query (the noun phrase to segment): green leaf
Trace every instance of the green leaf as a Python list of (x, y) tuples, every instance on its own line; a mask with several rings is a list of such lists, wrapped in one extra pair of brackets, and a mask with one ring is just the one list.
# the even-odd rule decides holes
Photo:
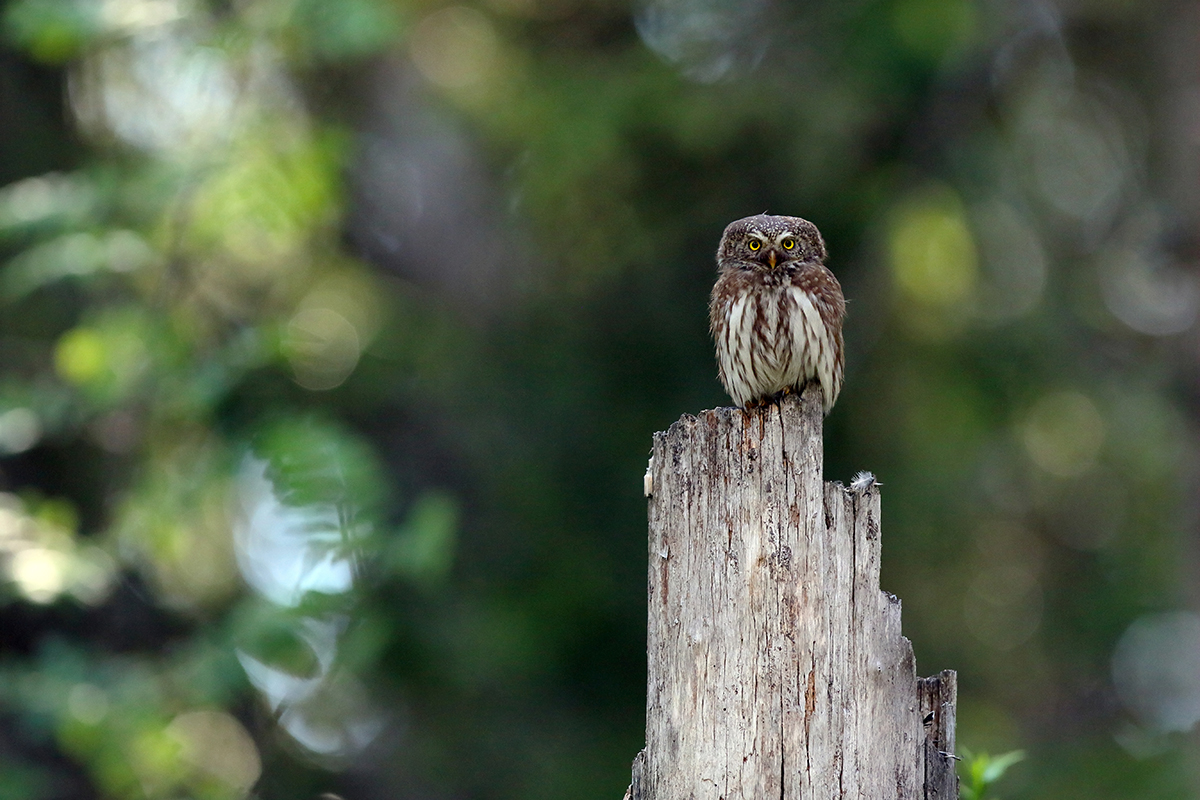
[(81, 174), (48, 173), (22, 179), (0, 189), (0, 236), (8, 237), (46, 228), (53, 230), (82, 225), (93, 220), (96, 209), (100, 203), (102, 194), (93, 181)]
[(975, 754), (963, 748), (963, 760), (960, 765), (960, 794), (961, 800), (983, 800), (992, 796), (987, 792), (993, 784), (1001, 779), (1010, 767), (1027, 757), (1024, 750), (1015, 750), (993, 758), (986, 751)]
[(987, 765), (982, 774), (982, 779), (985, 784), (991, 784), (1000, 779), (1011, 766), (1025, 759), (1026, 753), (1022, 750), (1015, 750), (996, 757)]
[(269, 463), (268, 476), (282, 502), (293, 507), (327, 504), (338, 508), (346, 535), (357, 531), (365, 514), (376, 508), (382, 497), (381, 468), (371, 448), (349, 431), (324, 419), (309, 417), (285, 418), (270, 425), (256, 438), (254, 451)]
[(135, 233), (127, 230), (112, 230), (99, 235), (82, 232), (70, 233), (39, 244), (27, 250), (12, 260), (3, 275), (2, 289), (6, 299), (17, 300), (46, 285), (67, 278), (87, 278), (99, 273), (129, 273), (155, 262), (158, 258), (149, 244)]
[(451, 497), (437, 493), (432, 493), (419, 498), (391, 547), (387, 557), (387, 565), (394, 571), (427, 588), (444, 581), (452, 566), (458, 519), (458, 506)]
[(243, 610), (241, 617), (234, 622), (234, 636), (237, 647), (252, 658), (273, 669), (298, 678), (313, 678), (320, 672), (319, 660), (313, 649), (297, 629), (297, 620), (272, 608), (254, 607)]

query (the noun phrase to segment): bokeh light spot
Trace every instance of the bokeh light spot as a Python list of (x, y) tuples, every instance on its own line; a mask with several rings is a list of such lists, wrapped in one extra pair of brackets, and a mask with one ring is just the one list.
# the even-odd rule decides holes
[(71, 75), (69, 98), (76, 117), (85, 130), (101, 139), (110, 133), (138, 147), (176, 154), (225, 141), (231, 129), (238, 87), (224, 53), (216, 48), (200, 46), (176, 36), (157, 31), (152, 35), (133, 36), (88, 55)]
[(1036, 575), (1027, 566), (1016, 563), (990, 564), (976, 576), (969, 589), (964, 606), (964, 616), (971, 633), (982, 643), (996, 650), (1009, 650), (1027, 641), (1039, 629), (1043, 610), (1042, 591)]
[(1001, 323), (1018, 317), (1034, 309), (1042, 298), (1047, 280), (1048, 259), (1040, 238), (1032, 222), (1009, 203), (996, 199), (972, 209), (972, 220), (979, 239), (982, 272), (975, 311), (978, 318), (986, 322)]
[(1028, 453), (1033, 462), (1050, 474), (1061, 477), (1070, 477), (1082, 474), (1093, 466), (1105, 438), (1106, 428), (1103, 418), (1093, 402), (1083, 394), (1073, 391), (1062, 391), (1043, 396), (1032, 408), (1022, 426), (1022, 438)]
[(1018, 151), (1027, 155), (1032, 185), (1052, 209), (1092, 230), (1098, 230), (1111, 219), (1118, 206), (1130, 169), (1129, 143), (1119, 117), (1101, 101), (1078, 91), (1068, 81), (1048, 81), (1030, 92), (1017, 109)]
[(117, 564), (109, 554), (97, 547), (85, 546), (80, 548), (73, 554), (69, 576), (68, 590), (72, 596), (81, 602), (90, 605), (96, 605), (104, 601), (110, 594), (117, 574)]
[(1130, 625), (1115, 647), (1112, 658), (1112, 675), (1118, 695), (1129, 710), (1145, 725), (1162, 732), (1185, 732), (1191, 730), (1200, 719), (1200, 617), (1190, 612), (1177, 611), (1143, 616)]
[(653, 51), (669, 63), (676, 65), (685, 77), (704, 83), (712, 83), (754, 70), (762, 60), (770, 40), (769, 26), (762, 23), (769, 4), (763, 0), (645, 0), (635, 15), (636, 28), (643, 42)]
[(1194, 273), (1170, 265), (1162, 255), (1141, 252), (1131, 247), (1107, 249), (1099, 263), (1100, 280), (1106, 305), (1114, 315), (1133, 330), (1152, 336), (1167, 336), (1180, 333), (1192, 327), (1200, 310), (1200, 286)]
[(12, 454), (24, 452), (34, 446), (41, 439), (42, 428), (40, 420), (37, 414), (29, 408), (19, 407), (0, 414), (0, 452)]
[(962, 202), (950, 188), (937, 186), (929, 188), (910, 197), (896, 209), (891, 220), (888, 240), (891, 270), (896, 284), (905, 299), (913, 303), (900, 312), (920, 326), (926, 324), (920, 320), (934, 310), (946, 321), (963, 318), (970, 309), (978, 277), (978, 257), (974, 239), (968, 226)]
[(131, 30), (154, 27), (176, 21), (185, 14), (184, 5), (180, 0), (104, 0), (101, 4), (100, 19), (110, 29), (119, 30)]
[(67, 710), (77, 720), (88, 725), (95, 725), (102, 721), (108, 713), (110, 706), (107, 693), (95, 685), (88, 683), (78, 683), (70, 689), (67, 699)]
[(337, 312), (353, 325), (362, 345), (366, 345), (378, 332), (384, 312), (381, 302), (381, 288), (366, 269), (339, 269), (319, 280), (297, 306), (297, 311), (326, 308)]
[(0, 550), (10, 550), (19, 549), (23, 544), (29, 520), (21, 511), (21, 502), (16, 496), (8, 493), (0, 493)]
[(80, 327), (67, 332), (60, 339), (55, 350), (55, 366), (60, 376), (72, 383), (79, 385), (88, 383), (102, 375), (108, 364), (104, 338), (95, 329)]
[(419, 23), (411, 40), (411, 56), (421, 73), (433, 83), (447, 89), (460, 89), (482, 82), (493, 68), (498, 52), (498, 42), (492, 25), (481, 12), (464, 6), (452, 6), (431, 13)]
[(66, 584), (67, 558), (63, 553), (40, 547), (30, 547), (14, 553), (9, 564), (10, 577), (24, 596), (36, 603), (50, 603), (61, 594)]
[(7, 187), (0, 194), (0, 225), (9, 226), (36, 221), (52, 214), (56, 209), (55, 186), (58, 176), (49, 175), (26, 178)]
[(197, 710), (180, 714), (167, 726), (166, 733), (181, 744), (181, 757), (202, 773), (216, 779), (233, 791), (236, 797), (244, 797), (259, 779), (261, 772), (261, 760), (254, 742), (243, 726), (228, 713), (212, 710)]
[(329, 308), (310, 308), (299, 311), (288, 324), (283, 345), (285, 354), (293, 369), (296, 382), (305, 388), (312, 390), (328, 390), (336, 387), (345, 381), (357, 365), (361, 352), (361, 344), (357, 329), (345, 316)]

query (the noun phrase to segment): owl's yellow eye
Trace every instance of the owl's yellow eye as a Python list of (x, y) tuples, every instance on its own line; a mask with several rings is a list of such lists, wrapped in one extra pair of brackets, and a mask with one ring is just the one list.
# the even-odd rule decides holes
[(792, 238), (789, 237), (782, 240), (781, 244), (784, 249), (789, 251), (793, 249), (796, 245), (796, 241)]
[(761, 241), (751, 239), (748, 244), (749, 249), (753, 252), (759, 250), (761, 247)]

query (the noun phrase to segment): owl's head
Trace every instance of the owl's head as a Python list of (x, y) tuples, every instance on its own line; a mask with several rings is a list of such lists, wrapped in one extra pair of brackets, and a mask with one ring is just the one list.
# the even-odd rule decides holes
[(813, 223), (798, 217), (763, 215), (755, 215), (732, 222), (725, 228), (717, 253), (718, 264), (722, 266), (734, 264), (755, 269), (775, 269), (791, 262), (823, 262), (826, 256), (826, 248), (820, 233)]

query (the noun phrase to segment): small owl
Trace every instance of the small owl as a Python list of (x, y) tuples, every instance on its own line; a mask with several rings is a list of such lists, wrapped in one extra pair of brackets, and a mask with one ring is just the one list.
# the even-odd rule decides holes
[(844, 370), (842, 326), (846, 306), (838, 279), (823, 264), (827, 252), (820, 233), (811, 222), (797, 217), (756, 215), (733, 222), (725, 229), (717, 253), (719, 275), (712, 292), (710, 304), (710, 329), (715, 341), (721, 382), (736, 404), (752, 407), (771, 400), (785, 391), (800, 391), (806, 382), (815, 379), (823, 388), (825, 413), (829, 412), (840, 393)]

